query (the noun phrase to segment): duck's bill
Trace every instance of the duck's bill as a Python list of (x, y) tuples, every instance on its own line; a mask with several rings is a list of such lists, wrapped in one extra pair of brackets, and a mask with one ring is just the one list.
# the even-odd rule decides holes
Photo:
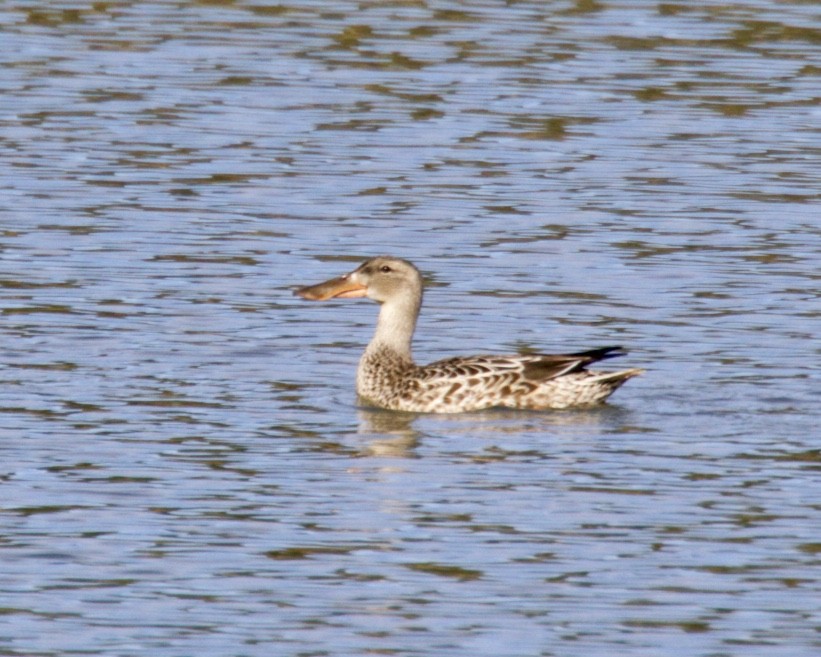
[(365, 297), (367, 292), (367, 287), (351, 280), (346, 276), (342, 276), (316, 285), (303, 287), (294, 291), (294, 294), (308, 300), (317, 300), (322, 301), (337, 298), (358, 298)]

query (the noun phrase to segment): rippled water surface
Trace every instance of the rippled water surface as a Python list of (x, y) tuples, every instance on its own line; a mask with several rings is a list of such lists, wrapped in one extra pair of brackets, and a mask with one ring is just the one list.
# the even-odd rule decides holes
[[(821, 650), (819, 322), (821, 315), (820, 137), (821, 13), (813, 1), (368, 1), (12, 2), (0, 5), (0, 279), (3, 355), (0, 364), (0, 654), (21, 656), (106, 655), (170, 657), (423, 655), (433, 657), (810, 656)], [(377, 312), (367, 301), (303, 302), (290, 290), (346, 271), (377, 252), (409, 257), (425, 272), (429, 286), (415, 346), (420, 361), (473, 352), (560, 351), (623, 343), (632, 353), (619, 364), (648, 369), (597, 410), (549, 413), (488, 412), (453, 416), (409, 416), (357, 407), (352, 388), (355, 366)]]

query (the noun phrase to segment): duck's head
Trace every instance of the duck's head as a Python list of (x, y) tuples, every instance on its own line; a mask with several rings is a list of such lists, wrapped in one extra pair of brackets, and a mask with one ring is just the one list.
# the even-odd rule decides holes
[(405, 260), (388, 256), (380, 256), (368, 260), (348, 274), (318, 284), (297, 289), (293, 294), (309, 300), (325, 300), (339, 298), (358, 298), (365, 297), (381, 303), (395, 299), (409, 296), (414, 299), (420, 299), (422, 292), (422, 276), (413, 264)]

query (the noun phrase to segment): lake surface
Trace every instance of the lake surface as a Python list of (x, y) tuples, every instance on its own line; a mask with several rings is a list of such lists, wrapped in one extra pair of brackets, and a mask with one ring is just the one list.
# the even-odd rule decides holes
[[(469, 1), (12, 2), (0, 5), (0, 279), (3, 356), (0, 362), (0, 654), (14, 656), (226, 657), (406, 655), (432, 657), (809, 656), (821, 651), (821, 413), (819, 375), (821, 300), (821, 15), (814, 2)], [(617, 366), (647, 368), (599, 409), (574, 412), (411, 416), (358, 407), (352, 388), (356, 363), (373, 327), (377, 308), (365, 301), (303, 302), (291, 290), (350, 270), (363, 258), (383, 252), (411, 259), (424, 271), (429, 285), (414, 350), (420, 362), (469, 353), (562, 352), (620, 343), (632, 351)]]

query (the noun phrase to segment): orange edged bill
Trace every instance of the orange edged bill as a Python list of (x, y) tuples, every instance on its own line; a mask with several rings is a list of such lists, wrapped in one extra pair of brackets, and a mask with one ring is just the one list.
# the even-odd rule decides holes
[(367, 287), (359, 283), (352, 281), (348, 275), (336, 278), (315, 285), (303, 287), (294, 291), (294, 294), (308, 300), (323, 301), (338, 298), (361, 298), (366, 296), (367, 292)]

